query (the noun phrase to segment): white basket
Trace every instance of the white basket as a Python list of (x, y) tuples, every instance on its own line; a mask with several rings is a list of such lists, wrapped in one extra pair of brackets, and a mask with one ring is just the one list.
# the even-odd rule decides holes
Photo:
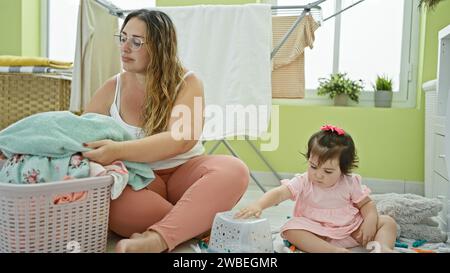
[[(0, 183), (0, 253), (25, 252), (61, 253), (66, 252), (106, 252), (107, 243), (109, 210), (111, 191), (113, 180), (111, 176), (89, 178), (28, 185)], [(86, 192), (85, 198), (71, 203), (54, 205), (54, 197), (73, 192)], [(0, 168), (4, 164), (0, 160)]]
[(208, 247), (208, 252), (213, 253), (273, 253), (273, 246), (270, 225), (267, 219), (263, 218), (237, 219), (233, 218), (234, 213), (230, 211), (226, 212), (217, 213), (214, 220)]

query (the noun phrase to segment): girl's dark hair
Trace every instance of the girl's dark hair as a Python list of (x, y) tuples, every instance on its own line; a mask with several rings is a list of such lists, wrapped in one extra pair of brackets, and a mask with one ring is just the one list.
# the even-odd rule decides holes
[(312, 154), (318, 157), (318, 164), (319, 166), (326, 161), (332, 159), (339, 159), (339, 163), (340, 169), (343, 174), (347, 175), (351, 172), (353, 168), (357, 168), (358, 159), (354, 143), (352, 138), (349, 134), (345, 133), (341, 135), (334, 131), (328, 130), (329, 131), (322, 130), (312, 135), (308, 142), (308, 149), (305, 156), (308, 160)]

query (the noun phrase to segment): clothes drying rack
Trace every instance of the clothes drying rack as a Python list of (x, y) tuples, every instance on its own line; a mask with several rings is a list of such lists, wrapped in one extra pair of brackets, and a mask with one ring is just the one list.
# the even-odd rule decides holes
[[(359, 0), (334, 14), (322, 20), (322, 16), (320, 4), (328, 0), (317, 0), (317, 1), (304, 5), (280, 6), (275, 5), (271, 7), (273, 13), (282, 14), (287, 11), (291, 13), (296, 12), (301, 12), (296, 20), (283, 37), (279, 44), (272, 50), (270, 57), (272, 59), (286, 42), (292, 33), (297, 27), (305, 16), (308, 14), (312, 14), (319, 23), (324, 22), (359, 4), (366, 0)], [(126, 15), (135, 10), (128, 10), (120, 9), (108, 0), (94, 0), (100, 5), (107, 9), (111, 15), (124, 19)], [(282, 180), (281, 176), (272, 166), (251, 141), (248, 136), (244, 136), (245, 140), (252, 149), (269, 169), (278, 181)], [(220, 144), (223, 144), (234, 157), (241, 158), (226, 139), (219, 139), (207, 154), (212, 154), (218, 148)], [(267, 191), (251, 171), (249, 171), (250, 176), (261, 190), (265, 193)]]

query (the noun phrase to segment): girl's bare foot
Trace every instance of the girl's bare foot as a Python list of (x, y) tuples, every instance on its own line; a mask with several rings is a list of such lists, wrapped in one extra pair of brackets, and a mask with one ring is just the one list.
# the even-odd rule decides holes
[(351, 251), (345, 248), (336, 248), (334, 252), (335, 253), (351, 253)]
[(146, 231), (140, 234), (136, 233), (131, 236), (130, 239), (126, 239), (120, 240), (117, 244), (115, 248), (115, 253), (158, 253), (162, 252), (168, 248), (167, 244), (161, 236), (157, 232), (153, 231)]
[(392, 249), (386, 246), (382, 245), (381, 247), (381, 251), (379, 252), (384, 253), (394, 253), (396, 252)]

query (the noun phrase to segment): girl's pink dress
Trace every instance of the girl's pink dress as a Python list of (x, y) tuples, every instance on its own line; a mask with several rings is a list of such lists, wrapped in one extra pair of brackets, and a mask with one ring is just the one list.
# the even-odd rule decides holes
[(294, 177), (290, 180), (286, 179), (280, 182), (288, 187), (292, 194), (291, 199), (295, 201), (293, 217), (281, 227), (281, 235), (284, 239), (284, 231), (292, 229), (304, 229), (317, 235), (328, 237), (331, 243), (344, 247), (353, 247), (359, 244), (350, 237), (351, 233), (358, 229), (364, 219), (355, 205), (361, 201), (370, 194), (370, 189), (361, 184), (361, 176), (355, 174), (345, 175), (333, 186), (329, 188), (322, 188), (311, 183), (308, 179), (307, 173), (305, 173)]

